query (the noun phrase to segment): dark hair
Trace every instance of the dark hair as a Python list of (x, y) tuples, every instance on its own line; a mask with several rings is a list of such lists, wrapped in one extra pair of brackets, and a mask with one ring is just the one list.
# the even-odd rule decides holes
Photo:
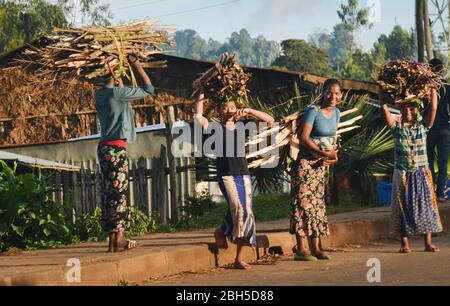
[(337, 85), (342, 89), (342, 85), (341, 82), (337, 79), (331, 78), (326, 80), (323, 85), (322, 94), (325, 94), (332, 86)]
[(320, 102), (323, 102), (326, 93), (332, 86), (337, 85), (342, 89), (342, 84), (340, 80), (334, 78), (330, 78), (325, 81), (322, 88), (322, 101)]
[(434, 58), (429, 61), (429, 64), (434, 72), (439, 73), (443, 70), (443, 63), (440, 59), (436, 58)]

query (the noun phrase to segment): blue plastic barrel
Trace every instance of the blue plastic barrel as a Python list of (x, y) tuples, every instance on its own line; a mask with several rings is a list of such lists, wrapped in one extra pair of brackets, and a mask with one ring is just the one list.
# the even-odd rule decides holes
[(381, 206), (390, 206), (391, 204), (392, 187), (392, 183), (390, 182), (380, 181), (377, 185), (378, 201), (378, 205)]

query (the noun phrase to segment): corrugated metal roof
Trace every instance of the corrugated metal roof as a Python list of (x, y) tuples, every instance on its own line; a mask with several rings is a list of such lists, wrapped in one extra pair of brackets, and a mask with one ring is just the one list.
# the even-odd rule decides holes
[(80, 167), (66, 164), (32, 157), (18, 154), (2, 151), (0, 151), (0, 160), (16, 161), (17, 162), (28, 166), (33, 167), (44, 169), (62, 170), (67, 171), (80, 171)]

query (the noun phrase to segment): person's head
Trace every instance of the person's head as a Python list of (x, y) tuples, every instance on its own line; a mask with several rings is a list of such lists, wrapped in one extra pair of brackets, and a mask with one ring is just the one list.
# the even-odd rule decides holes
[(220, 115), (223, 120), (227, 121), (232, 119), (236, 113), (237, 109), (236, 103), (233, 101), (229, 101), (222, 103), (219, 109), (219, 111)]
[(444, 68), (443, 63), (440, 59), (434, 58), (429, 61), (429, 64), (434, 72), (440, 74), (442, 73)]
[(405, 123), (409, 124), (413, 124), (415, 123), (417, 119), (418, 107), (416, 104), (412, 103), (406, 103), (400, 108), (402, 117), (402, 122)]
[(326, 80), (323, 86), (322, 95), (322, 102), (321, 102), (323, 107), (330, 107), (330, 106), (334, 107), (338, 105), (341, 101), (342, 95), (342, 86), (340, 81), (336, 79), (330, 79)]

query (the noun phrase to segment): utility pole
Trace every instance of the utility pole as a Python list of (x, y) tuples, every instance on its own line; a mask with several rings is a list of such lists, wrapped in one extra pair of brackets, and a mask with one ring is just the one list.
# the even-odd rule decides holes
[(423, 19), (425, 27), (424, 26), (425, 38), (425, 42), (427, 53), (428, 60), (430, 60), (434, 58), (433, 46), (432, 35), (431, 24), (429, 12), (428, 0), (423, 0)]
[(424, 39), (424, 26), (423, 19), (424, 21), (423, 14), (424, 10), (423, 9), (423, 0), (416, 0), (416, 8), (415, 6), (416, 14), (416, 30), (417, 34), (418, 56), (418, 61), (422, 63), (425, 61)]

